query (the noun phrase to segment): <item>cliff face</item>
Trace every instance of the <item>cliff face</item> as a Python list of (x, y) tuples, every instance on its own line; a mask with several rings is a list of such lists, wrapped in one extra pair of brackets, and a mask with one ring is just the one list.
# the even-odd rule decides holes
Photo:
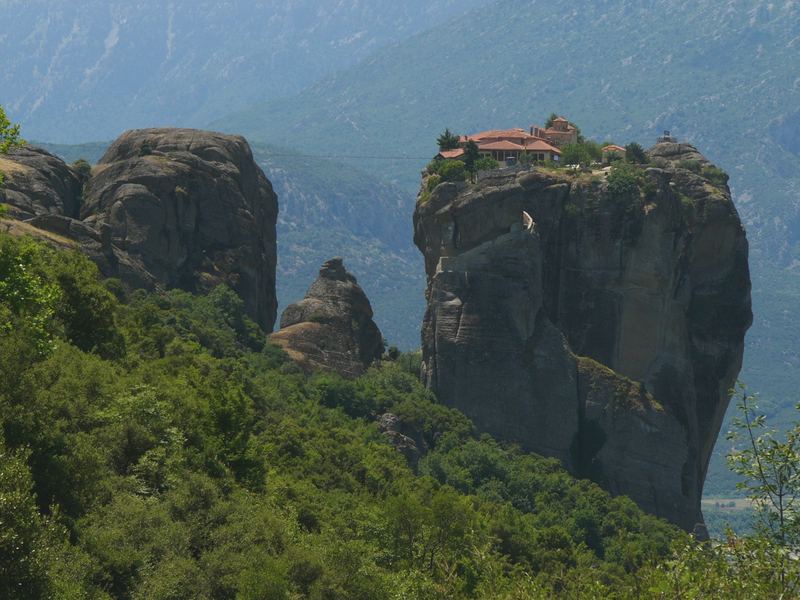
[[(423, 327), (423, 378), (444, 403), (461, 409), (487, 431), (541, 453), (560, 458), (573, 472), (591, 477), (613, 492), (629, 495), (645, 509), (689, 529), (701, 521), (700, 500), (707, 466), (742, 359), (744, 335), (751, 322), (747, 241), (723, 175), (690, 145), (660, 144), (650, 150), (651, 165), (630, 177), (600, 173), (575, 175), (543, 170), (493, 172), (476, 185), (440, 184), (427, 199), (422, 195), (414, 216), (416, 244), (424, 254), (428, 279), (428, 308)], [(531, 232), (522, 228), (522, 211), (527, 211), (536, 223)]]
[(318, 279), (313, 283), (304, 299), (287, 307), (281, 317), (280, 330), (270, 336), (270, 340), (284, 349), (307, 372), (319, 369), (333, 371), (350, 378), (358, 377), (373, 363), (381, 358), (383, 347), (383, 339), (380, 331), (372, 319), (373, 313), (368, 299), (354, 277), (345, 269), (341, 257), (328, 260), (322, 267)]
[(277, 305), (275, 289), (277, 199), (268, 180), (254, 161), (248, 143), (240, 137), (186, 129), (131, 130), (118, 139), (86, 178), (48, 153), (35, 149), (22, 149), (6, 157), (4, 169), (8, 174), (6, 190), (0, 192), (0, 200), (12, 205), (12, 216), (29, 221), (30, 225), (76, 240), (105, 276), (118, 277), (133, 288), (176, 287), (199, 293), (225, 282), (243, 297), (248, 314), (269, 332), (275, 321)]

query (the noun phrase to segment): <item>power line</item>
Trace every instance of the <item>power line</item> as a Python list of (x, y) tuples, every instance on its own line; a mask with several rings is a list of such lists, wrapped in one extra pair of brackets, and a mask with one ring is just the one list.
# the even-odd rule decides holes
[(412, 160), (417, 161), (421, 160), (430, 161), (432, 157), (392, 156), (369, 156), (347, 155), (312, 155), (302, 154), (280, 153), (265, 153), (264, 158), (278, 157), (301, 158), (313, 158), (337, 160), (347, 159), (364, 160)]

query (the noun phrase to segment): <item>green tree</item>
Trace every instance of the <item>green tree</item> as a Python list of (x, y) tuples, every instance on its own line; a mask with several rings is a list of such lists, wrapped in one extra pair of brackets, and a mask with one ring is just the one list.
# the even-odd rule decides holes
[(0, 105), (0, 154), (6, 154), (12, 149), (25, 143), (20, 136), (20, 124), (12, 124), (6, 114), (2, 105)]
[(593, 161), (600, 161), (602, 158), (602, 149), (605, 145), (592, 140), (585, 139), (580, 142), (586, 150), (590, 156)]
[(477, 143), (471, 140), (465, 145), (465, 153), (463, 161), (467, 170), (471, 173), (475, 173), (475, 166), (481, 157)]
[(31, 333), (37, 341), (38, 351), (43, 354), (49, 349), (53, 336), (51, 322), (59, 306), (61, 292), (58, 286), (43, 276), (38, 267), (42, 264), (43, 255), (48, 254), (47, 249), (31, 240), (17, 240), (3, 235), (0, 239), (0, 316), (5, 312), (9, 317), (0, 322), (0, 334), (22, 329)]
[(625, 146), (625, 159), (629, 162), (637, 164), (645, 164), (649, 161), (641, 145), (635, 142), (633, 142)]
[[(0, 155), (6, 154), (12, 149), (25, 143), (20, 136), (20, 128), (19, 124), (12, 124), (5, 112), (4, 107), (0, 104)], [(0, 185), (2, 185), (4, 178), (2, 171), (0, 171)]]
[(550, 128), (554, 125), (555, 120), (559, 118), (559, 115), (553, 111), (547, 119), (544, 126), (546, 128)]
[(584, 144), (578, 143), (573, 144), (567, 144), (562, 149), (561, 163), (568, 165), (589, 165), (592, 161), (592, 156)]
[(9, 454), (0, 440), (0, 528), (0, 598), (36, 598), (45, 597), (48, 585), (45, 566), (39, 547), (44, 529), (42, 519), (38, 513), (32, 489), (33, 485), (26, 463), (27, 456), (23, 454)]
[(447, 127), (437, 139), (437, 143), (440, 151), (452, 150), (459, 148), (460, 137), (456, 134), (452, 133)]
[(737, 487), (746, 493), (756, 509), (759, 528), (782, 546), (789, 548), (793, 551), (800, 549), (800, 515), (797, 510), (800, 499), (800, 423), (795, 423), (781, 439), (776, 430), (767, 428), (765, 415), (759, 413), (755, 398), (741, 384), (737, 393), (738, 397), (737, 408), (739, 415), (733, 421), (734, 429), (728, 435), (728, 439), (735, 445), (728, 457), (730, 468), (743, 479)]

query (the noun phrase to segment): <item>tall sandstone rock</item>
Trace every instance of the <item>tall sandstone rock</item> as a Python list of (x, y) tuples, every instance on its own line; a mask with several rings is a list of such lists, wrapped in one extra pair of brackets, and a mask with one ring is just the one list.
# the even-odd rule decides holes
[(201, 293), (223, 283), (237, 291), (245, 302), (246, 312), (268, 332), (274, 327), (277, 305), (275, 290), (277, 198), (271, 185), (254, 160), (249, 146), (243, 137), (186, 129), (150, 129), (129, 131), (114, 142), (90, 174), (82, 174), (43, 150), (26, 147), (7, 156), (0, 167), (9, 174), (6, 189), (0, 191), (0, 201), (10, 204), (12, 216), (26, 221), (26, 225), (63, 236), (77, 245), (97, 263), (104, 276), (117, 277), (132, 288), (178, 288)]
[[(443, 403), (461, 409), (486, 431), (539, 453), (559, 458), (574, 473), (594, 479), (613, 493), (629, 495), (644, 509), (690, 530), (703, 520), (699, 505), (709, 460), (742, 362), (744, 336), (752, 321), (747, 241), (724, 176), (690, 145), (662, 143), (649, 150), (651, 161), (632, 188), (608, 182), (606, 174), (576, 174), (534, 169), (495, 171), (475, 184), (444, 183), (420, 197), (414, 216), (415, 242), (424, 255), (428, 280), (428, 307), (422, 329), (423, 379)], [(527, 211), (536, 222), (531, 231), (522, 228), (522, 211)]]
[(304, 299), (287, 307), (281, 317), (280, 330), (269, 337), (271, 341), (284, 349), (299, 366), (309, 373), (319, 369), (336, 372), (345, 377), (352, 378), (360, 376), (368, 367), (381, 358), (383, 347), (382, 334), (373, 320), (373, 313), (369, 300), (354, 276), (345, 269), (342, 259), (337, 257), (325, 262), (320, 270), (319, 277), (310, 287)]

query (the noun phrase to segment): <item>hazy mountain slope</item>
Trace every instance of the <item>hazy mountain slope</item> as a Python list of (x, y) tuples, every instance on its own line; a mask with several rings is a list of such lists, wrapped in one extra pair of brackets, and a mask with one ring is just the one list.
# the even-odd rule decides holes
[(288, 304), (302, 298), (317, 275), (322, 262), (334, 256), (344, 256), (349, 271), (355, 275), (369, 298), (375, 312), (375, 320), (389, 343), (408, 350), (419, 347), (420, 325), (424, 310), (424, 274), (422, 258), (413, 246), (411, 217), (414, 199), (396, 186), (383, 182), (373, 174), (333, 160), (303, 157), (290, 150), (254, 145), (255, 158), (272, 182), (279, 198), (277, 287), (280, 310)]
[[(378, 52), (356, 67), (314, 85), (290, 100), (261, 104), (215, 123), (220, 128), (242, 131), (255, 138), (304, 147), (314, 139), (327, 139), (326, 149), (348, 154), (383, 156), (432, 156), (436, 134), (445, 126), (462, 131), (540, 123), (553, 109), (568, 115), (590, 136), (622, 143), (636, 139), (649, 147), (664, 128), (697, 146), (732, 175), (731, 184), (751, 242), (755, 322), (748, 338), (748, 350), (743, 378), (780, 419), (790, 418), (796, 398), (787, 395), (796, 389), (800, 325), (795, 318), (800, 291), (800, 175), (800, 3), (745, 0), (656, 1), (644, 3), (627, 0), (545, 2), (513, 0), (488, 4), (450, 23)], [(395, 168), (383, 161), (374, 163), (373, 170), (412, 187), (422, 160)], [(726, 471), (719, 460), (710, 481)]]
[(382, 45), (402, 39), (478, 5), (477, 0), (410, 0), (403, 2), (343, 0), (262, 0), (258, 2), (201, 0), (141, 0), (135, 3), (118, 0), (0, 0), (0, 10), (5, 26), (0, 36), (3, 69), (0, 73), (0, 102), (23, 123), (29, 137), (73, 143), (112, 136), (122, 129), (158, 125), (195, 125), (260, 99), (280, 97), (296, 92), (320, 77), (357, 62)]
[[(759, 203), (765, 184), (781, 192), (798, 194), (798, 145), (792, 134), (800, 121), (800, 63), (796, 60), (800, 46), (800, 5), (792, 2), (775, 5), (755, 0), (680, 2), (662, 0), (646, 4), (624, 0), (600, 2), (537, 2), (515, 0), (491, 4), (404, 43), (384, 49), (355, 68), (314, 85), (295, 98), (260, 105), (219, 122), (279, 145), (290, 140), (295, 145), (325, 138), (327, 149), (364, 155), (409, 154), (427, 156), (434, 151), (433, 139), (445, 124), (462, 131), (488, 126), (526, 125), (540, 121), (551, 109), (565, 112), (592, 136), (651, 141), (665, 127), (707, 149), (736, 173), (734, 180), (742, 205)], [(773, 224), (757, 231), (757, 238), (785, 232), (783, 227)], [(782, 225), (794, 225), (795, 214)], [(416, 178), (414, 167), (405, 176)], [(763, 218), (760, 208), (750, 212)]]
[[(413, 246), (411, 218), (413, 199), (402, 190), (364, 171), (327, 159), (307, 158), (292, 149), (253, 145), (254, 156), (271, 181), (279, 199), (277, 289), (280, 313), (290, 303), (301, 299), (317, 276), (321, 263), (334, 256), (344, 256), (348, 268), (358, 279), (368, 296), (375, 312), (375, 319), (388, 342), (404, 349), (419, 348), (419, 333), (424, 307), (424, 273), (422, 258)], [(69, 162), (82, 158), (96, 163), (108, 147), (108, 143), (88, 143), (79, 145), (40, 144)]]

